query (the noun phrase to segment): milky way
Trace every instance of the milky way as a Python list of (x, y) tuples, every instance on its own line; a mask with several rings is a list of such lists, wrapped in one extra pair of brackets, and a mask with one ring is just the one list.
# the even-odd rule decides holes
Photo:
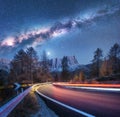
[(89, 12), (83, 15), (85, 16), (81, 17), (78, 17), (72, 20), (70, 20), (64, 23), (60, 22), (57, 23), (50, 27), (42, 29), (38, 29), (30, 31), (27, 32), (20, 35), (16, 35), (16, 37), (8, 37), (1, 42), (0, 45), (1, 47), (8, 46), (13, 47), (11, 48), (17, 47), (20, 43), (21, 45), (24, 41), (28, 41), (31, 40), (31, 42), (29, 44), (33, 46), (36, 46), (37, 44), (41, 44), (42, 42), (53, 38), (66, 33), (70, 31), (72, 29), (77, 27), (81, 28), (82, 25), (86, 25), (91, 24), (93, 23), (95, 19), (106, 16), (106, 15), (110, 15), (115, 13), (120, 10), (120, 6), (118, 5), (114, 6), (110, 7), (112, 8), (105, 8), (97, 10), (95, 13), (90, 13), (89, 15)]

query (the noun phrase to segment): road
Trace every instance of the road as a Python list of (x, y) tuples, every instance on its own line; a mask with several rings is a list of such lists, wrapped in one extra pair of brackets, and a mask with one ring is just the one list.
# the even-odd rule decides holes
[(68, 105), (77, 109), (88, 113), (93, 115), (97, 117), (120, 117), (120, 93), (112, 92), (99, 91), (87, 90), (80, 89), (78, 90), (73, 90), (62, 88), (57, 87), (52, 85), (53, 84), (48, 84), (40, 86), (39, 85), (38, 91), (47, 96), (58, 101)]

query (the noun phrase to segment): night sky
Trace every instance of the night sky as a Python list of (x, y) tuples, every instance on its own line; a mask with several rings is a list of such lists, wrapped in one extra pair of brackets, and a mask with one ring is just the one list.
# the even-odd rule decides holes
[(115, 43), (120, 43), (120, 0), (0, 0), (0, 58), (5, 58), (12, 59), (15, 53), (21, 48), (25, 49), (30, 46), (34, 47), (40, 57), (44, 49), (46, 51), (49, 58), (56, 58), (54, 57), (62, 58), (64, 55), (69, 56), (76, 56), (80, 64), (86, 64), (90, 63), (93, 57), (93, 53), (99, 46), (104, 52), (104, 56), (106, 56), (111, 46)]

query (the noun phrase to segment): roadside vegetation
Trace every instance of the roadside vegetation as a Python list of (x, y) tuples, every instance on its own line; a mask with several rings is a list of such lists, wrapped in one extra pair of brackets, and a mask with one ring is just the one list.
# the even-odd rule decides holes
[(16, 108), (12, 111), (8, 117), (32, 117), (30, 116), (36, 114), (39, 109), (40, 109), (40, 105), (39, 105), (36, 97), (33, 91), (31, 91), (23, 100), (21, 103), (20, 101), (20, 105), (19, 103)]

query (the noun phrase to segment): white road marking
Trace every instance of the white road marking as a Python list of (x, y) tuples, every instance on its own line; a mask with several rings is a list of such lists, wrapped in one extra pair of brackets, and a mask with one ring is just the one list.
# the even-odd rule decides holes
[(45, 94), (40, 93), (37, 89), (36, 91), (37, 93), (43, 97), (49, 100), (62, 106), (73, 111), (78, 113), (87, 117), (96, 117), (94, 115), (87, 113), (83, 111), (77, 109), (73, 107), (67, 105), (56, 100), (44, 95)]

